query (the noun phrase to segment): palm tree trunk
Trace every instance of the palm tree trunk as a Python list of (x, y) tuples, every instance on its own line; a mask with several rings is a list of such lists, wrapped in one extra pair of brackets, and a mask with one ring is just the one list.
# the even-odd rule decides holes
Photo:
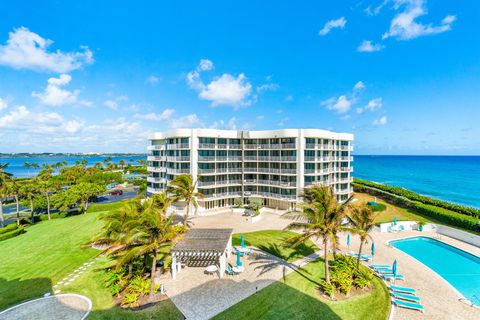
[(30, 203), (31, 219), (31, 224), (34, 224), (34, 218), (33, 203), (33, 198), (30, 198)]
[(18, 194), (15, 194), (16, 208), (16, 215), (17, 225), (20, 225), (19, 207), (19, 199)]
[(361, 257), (363, 245), (364, 244), (364, 240), (362, 237), (361, 240), (359, 250), (357, 261), (357, 268), (359, 268), (360, 264)]
[(3, 199), (0, 198), (0, 227), (1, 229), (4, 225), (3, 209)]
[(49, 194), (50, 193), (46, 192), (47, 208), (48, 221), (49, 220), (51, 220), (50, 209), (50, 201)]
[(326, 238), (324, 241), (324, 254), (325, 272), (325, 281), (328, 283), (330, 283), (329, 267), (328, 264), (328, 241)]
[(186, 211), (184, 216), (184, 220), (183, 223), (185, 227), (187, 224), (188, 219), (189, 215), (190, 203), (190, 201), (187, 201), (186, 204)]
[(153, 302), (153, 299), (155, 291), (155, 286), (154, 279), (156, 271), (157, 254), (157, 250), (154, 250), (153, 252), (153, 256), (151, 270), (151, 281), (149, 297), (149, 302)]

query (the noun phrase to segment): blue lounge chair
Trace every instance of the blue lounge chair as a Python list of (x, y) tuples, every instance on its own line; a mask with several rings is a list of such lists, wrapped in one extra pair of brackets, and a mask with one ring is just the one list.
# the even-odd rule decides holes
[(233, 270), (230, 264), (227, 264), (227, 270), (226, 270), (228, 275), (237, 275), (239, 274), (234, 271)]
[(405, 294), (392, 292), (392, 296), (396, 299), (406, 300), (412, 302), (418, 303), (420, 302), (420, 298), (417, 296), (409, 294)]
[(414, 288), (404, 287), (392, 285), (388, 288), (392, 291), (400, 293), (415, 294), (416, 292), (416, 290)]
[(403, 301), (401, 300), (394, 299), (393, 302), (396, 306), (406, 308), (421, 311), (423, 314), (424, 310), (424, 307), (421, 305), (416, 303)]
[(239, 251), (235, 246), (234, 248), (235, 254), (238, 255), (243, 256), (244, 254), (244, 252)]
[(385, 274), (382, 274), (380, 275), (386, 279), (387, 279), (404, 280), (404, 276), (400, 274), (395, 275), (393, 273), (389, 273)]
[(376, 269), (375, 271), (381, 274), (393, 274), (393, 270), (391, 269), (384, 268), (384, 269), (382, 268), (380, 269)]
[(370, 267), (374, 269), (381, 268), (390, 268), (391, 266), (392, 265), (380, 264), (371, 264)]

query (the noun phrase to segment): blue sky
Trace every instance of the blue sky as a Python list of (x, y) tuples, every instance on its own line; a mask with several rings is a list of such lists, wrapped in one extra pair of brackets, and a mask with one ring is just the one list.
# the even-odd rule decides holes
[(232, 129), (319, 128), (355, 133), (356, 154), (480, 154), (480, 41), (479, 1), (418, 0), (367, 1), (210, 1), (206, 3), (183, 1), (159, 3), (155, 1), (48, 1), (33, 5), (31, 1), (2, 1), (0, 11), (5, 13), (0, 20), (0, 152), (144, 152), (148, 132), (180, 127), (204, 127)]

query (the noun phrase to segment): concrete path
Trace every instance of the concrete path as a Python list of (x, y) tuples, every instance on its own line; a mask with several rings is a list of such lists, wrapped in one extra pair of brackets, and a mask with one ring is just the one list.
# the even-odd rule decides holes
[[(243, 300), (251, 295), (306, 264), (318, 258), (321, 252), (320, 251), (291, 263), (253, 247), (251, 255), (242, 258), (246, 271), (237, 276), (226, 275), (222, 280), (216, 275), (206, 275), (203, 268), (186, 267), (178, 274), (176, 280), (172, 280), (169, 273), (163, 274), (159, 281), (165, 286), (167, 295), (188, 320), (202, 320), (209, 319)], [(227, 262), (234, 265), (237, 257), (233, 255)]]
[(90, 300), (83, 296), (75, 294), (61, 294), (63, 295), (58, 295), (46, 297), (25, 302), (10, 308), (0, 313), (0, 319), (3, 320), (80, 320), (85, 319), (91, 310), (92, 304)]

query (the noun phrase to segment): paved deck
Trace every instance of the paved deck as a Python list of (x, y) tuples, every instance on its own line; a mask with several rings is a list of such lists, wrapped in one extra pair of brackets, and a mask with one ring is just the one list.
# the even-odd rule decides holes
[[(283, 260), (253, 247), (251, 256), (242, 257), (242, 261), (245, 267), (245, 271), (237, 276), (230, 276), (226, 274), (222, 280), (218, 275), (208, 275), (204, 273), (204, 268), (185, 268), (177, 275), (177, 280), (172, 280), (169, 273), (163, 274), (159, 281), (165, 286), (167, 295), (188, 320), (203, 320), (208, 319), (236, 304), (246, 298), (296, 269), (318, 258), (319, 253), (315, 253), (307, 257), (298, 260), (293, 263), (289, 263)], [(234, 265), (237, 257), (233, 255), (227, 261)]]
[[(415, 259), (403, 252), (395, 248), (387, 246), (386, 243), (390, 240), (421, 235), (434, 237), (435, 233), (429, 232), (405, 231), (395, 233), (382, 233), (378, 232), (372, 233), (375, 243), (375, 252), (374, 263), (385, 264), (392, 264), (395, 258), (398, 264), (399, 273), (405, 275), (405, 281), (396, 281), (396, 285), (411, 287), (417, 289), (417, 295), (421, 298), (421, 302), (425, 308), (425, 313), (401, 308), (394, 308), (394, 320), (427, 319), (480, 319), (480, 310), (471, 307), (459, 301), (460, 297), (458, 293), (441, 277), (430, 269)], [(475, 255), (480, 256), (480, 248), (465, 243), (442, 235), (439, 240), (467, 251)], [(357, 251), (359, 242), (358, 237), (352, 236), (350, 250)], [(341, 249), (347, 252), (346, 241), (346, 233), (340, 236)], [(367, 245), (364, 252), (370, 254), (370, 246)]]

